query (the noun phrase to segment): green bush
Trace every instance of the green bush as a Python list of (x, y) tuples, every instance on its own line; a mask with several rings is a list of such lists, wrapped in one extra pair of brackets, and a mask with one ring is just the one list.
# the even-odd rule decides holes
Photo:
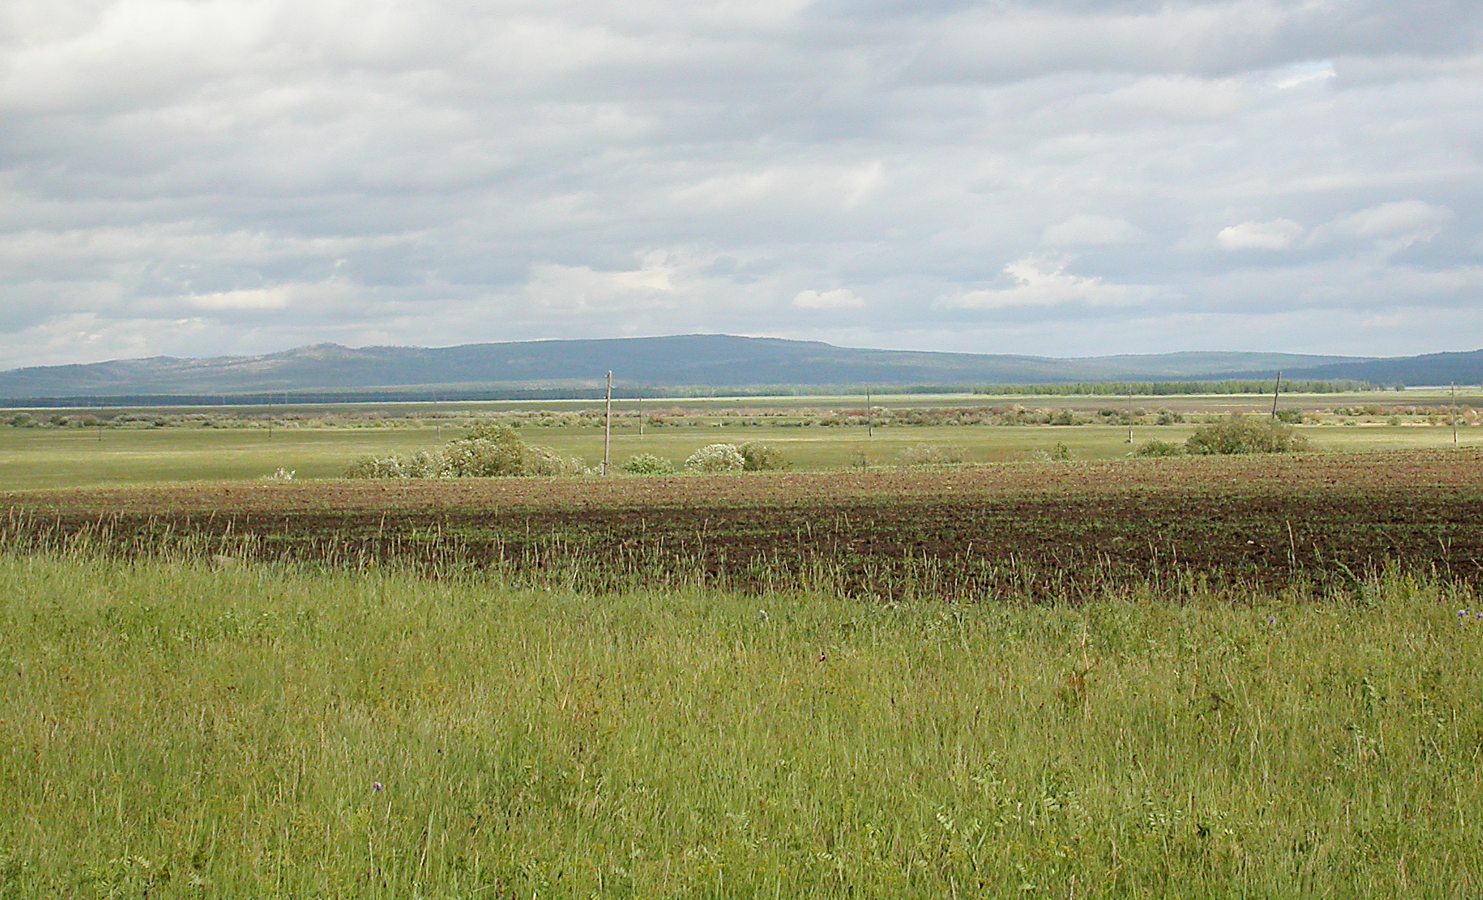
[(760, 471), (786, 469), (789, 464), (781, 452), (775, 446), (759, 442), (747, 442), (740, 445), (739, 449), (743, 457), (745, 471)]
[(962, 464), (966, 459), (965, 450), (955, 445), (916, 444), (901, 451), (897, 458), (898, 465), (909, 467), (919, 467)]
[(1265, 419), (1248, 417), (1240, 414), (1233, 415), (1196, 429), (1186, 442), (1185, 448), (1188, 453), (1196, 455), (1233, 455), (1259, 453), (1278, 453), (1298, 451), (1307, 448), (1307, 441), (1290, 426)]
[(419, 479), (573, 475), (586, 473), (586, 469), (580, 460), (563, 456), (551, 448), (527, 445), (513, 429), (502, 425), (481, 424), (467, 437), (450, 441), (441, 449), (421, 450), (411, 456), (366, 457), (353, 463), (345, 473), (348, 478), (388, 479), (405, 478)]
[(1151, 440), (1138, 446), (1135, 451), (1135, 456), (1142, 457), (1171, 457), (1183, 454), (1184, 448), (1178, 444), (1161, 440)]
[(745, 467), (745, 460), (739, 448), (733, 444), (715, 443), (701, 448), (686, 459), (684, 466), (687, 471), (711, 474), (743, 471)]
[(630, 474), (644, 476), (655, 476), (672, 474), (676, 470), (671, 460), (647, 453), (643, 453), (632, 456), (620, 466), (621, 470)]
[(367, 456), (357, 459), (345, 470), (344, 477), (354, 479), (402, 479), (415, 477), (412, 473), (413, 469), (403, 457), (394, 454), (386, 457)]
[(468, 437), (448, 442), (444, 450), (451, 477), (492, 477), (525, 475), (526, 444), (512, 428), (502, 425), (479, 424)]

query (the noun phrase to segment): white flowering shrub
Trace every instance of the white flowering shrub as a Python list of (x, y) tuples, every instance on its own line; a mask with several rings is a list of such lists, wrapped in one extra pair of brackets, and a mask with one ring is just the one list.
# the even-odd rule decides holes
[(724, 443), (715, 443), (701, 448), (685, 460), (684, 467), (688, 471), (711, 474), (743, 471), (745, 467), (745, 458), (737, 446)]

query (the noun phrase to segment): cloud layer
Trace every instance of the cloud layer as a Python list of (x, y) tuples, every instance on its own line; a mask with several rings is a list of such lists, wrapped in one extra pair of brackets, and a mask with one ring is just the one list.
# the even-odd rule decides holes
[(706, 331), (818, 338), (856, 345), (1066, 355), (1204, 348), (1383, 354), (1483, 347), (1483, 13), (1472, 0), (1396, 4), (1375, 0), (1056, 0), (1045, 2), (714, 0), (691, 3), (500, 0), (491, 4), (310, 0), (11, 0), (0, 16), (0, 368), (137, 355), (259, 352), (319, 341), (410, 344)]

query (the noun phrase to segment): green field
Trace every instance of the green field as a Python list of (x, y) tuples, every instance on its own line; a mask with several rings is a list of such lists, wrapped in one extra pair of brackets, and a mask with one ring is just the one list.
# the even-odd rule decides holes
[[(160, 415), (201, 417), (165, 427), (0, 427), (0, 490), (180, 481), (257, 479), (284, 467), (302, 478), (338, 478), (358, 456), (411, 452), (444, 443), (481, 418), (525, 416), (522, 432), (529, 442), (550, 446), (596, 467), (604, 454), (599, 405), (591, 401), (460, 404), (404, 404), (292, 408), (269, 411), (261, 408), (156, 410)], [(1114, 419), (1132, 409), (1139, 413), (1133, 432), (1134, 445), (1153, 439), (1182, 443), (1200, 418), (1240, 411), (1257, 413), (1270, 408), (1270, 398), (1251, 396), (1152, 397), (1127, 401), (1105, 397), (998, 397), (941, 395), (887, 398), (874, 405), (876, 428), (867, 429), (863, 398), (758, 398), (618, 404), (612, 451), (615, 464), (638, 452), (654, 453), (679, 463), (699, 447), (712, 442), (764, 441), (778, 446), (795, 469), (824, 470), (893, 464), (904, 449), (920, 444), (957, 446), (969, 462), (1017, 461), (1064, 444), (1075, 459), (1115, 459), (1131, 453), (1126, 424), (1030, 425), (891, 425), (892, 417), (922, 410), (966, 410), (1012, 406), (1075, 411), (1080, 420)], [(1390, 409), (1436, 409), (1450, 398), (1433, 391), (1282, 396), (1282, 408), (1308, 413), (1301, 431), (1316, 450), (1380, 450), (1452, 446), (1453, 432), (1447, 415), (1387, 414)], [(1483, 398), (1475, 390), (1461, 397), (1466, 409), (1460, 443), (1483, 444), (1475, 407)], [(1183, 424), (1153, 425), (1162, 409), (1189, 419)], [(569, 417), (547, 425), (530, 423), (540, 413)], [(640, 428), (638, 410), (665, 421)], [(1354, 408), (1356, 415), (1335, 415), (1333, 410)], [(148, 416), (150, 410), (128, 410), (135, 417)], [(1375, 414), (1358, 413), (1362, 407), (1379, 407)], [(97, 409), (70, 414), (110, 414)]]
[(860, 603), (813, 592), (748, 596), (682, 588), (598, 596), (470, 578), (434, 583), (396, 574), (317, 574), (276, 566), (233, 566), (0, 553), (0, 672), (0, 896), (948, 896), (1024, 894), (1039, 896), (1468, 896), (1483, 891), (1483, 780), (1477, 755), (1483, 734), (1476, 675), (1483, 663), (1483, 622), (1457, 616), (1477, 596), (1398, 576), (1362, 583), (1347, 597), (1252, 596), (1238, 603), (1193, 597), (1176, 606), (1129, 587), (1085, 607)]

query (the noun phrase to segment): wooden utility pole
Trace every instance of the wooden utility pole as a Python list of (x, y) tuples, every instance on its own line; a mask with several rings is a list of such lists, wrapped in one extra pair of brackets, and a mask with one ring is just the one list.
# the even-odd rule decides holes
[(645, 422), (642, 407), (643, 399), (641, 391), (637, 398), (637, 402), (639, 422), (639, 435), (642, 439), (645, 433)]
[(1271, 417), (1274, 422), (1277, 420), (1278, 406), (1278, 397), (1280, 390), (1282, 379), (1282, 372), (1279, 370), (1277, 374), (1274, 390), (1272, 410)]
[(1128, 396), (1128, 433), (1126, 441), (1130, 446), (1133, 442), (1134, 414), (1133, 392), (1130, 385)]
[(608, 370), (606, 380), (606, 409), (604, 451), (602, 470), (603, 477), (609, 475), (610, 471), (611, 432), (612, 416), (612, 398), (613, 372)]
[(868, 438), (873, 438), (873, 409), (871, 388), (867, 386), (867, 407), (866, 411), (867, 423), (867, 434)]
[(1458, 447), (1458, 412), (1456, 388), (1455, 380), (1451, 386), (1452, 408), (1452, 432), (1454, 447)]

